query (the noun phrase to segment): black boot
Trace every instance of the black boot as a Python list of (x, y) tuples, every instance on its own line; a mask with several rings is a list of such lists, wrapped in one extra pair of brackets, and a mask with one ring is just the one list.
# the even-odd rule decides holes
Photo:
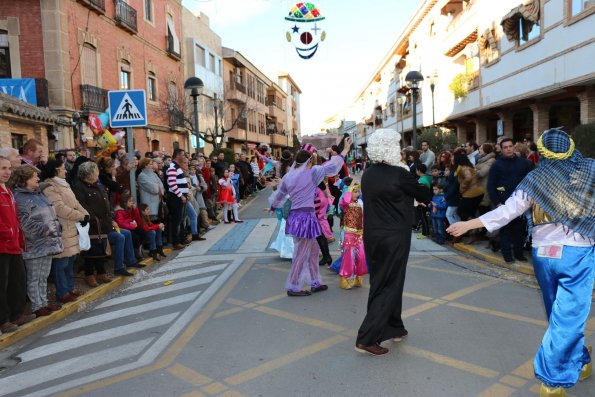
[(319, 265), (322, 266), (326, 265), (329, 266), (332, 264), (332, 257), (331, 259), (327, 238), (323, 235), (317, 237), (317, 241), (321, 250), (322, 254), (322, 258), (319, 262)]
[(165, 258), (166, 256), (166, 255), (163, 250), (163, 246), (159, 246), (156, 251), (161, 257)]
[(160, 259), (157, 253), (157, 250), (150, 250), (150, 257), (155, 261), (160, 261)]

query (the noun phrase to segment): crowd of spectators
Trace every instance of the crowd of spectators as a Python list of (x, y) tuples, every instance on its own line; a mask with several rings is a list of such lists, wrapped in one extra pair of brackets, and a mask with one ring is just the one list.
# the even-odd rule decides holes
[[(85, 272), (84, 281), (90, 289), (111, 281), (113, 277), (130, 277), (130, 267), (142, 268), (141, 260), (148, 255), (156, 262), (167, 256), (163, 246), (169, 244), (173, 250), (182, 249), (194, 241), (205, 240), (204, 234), (218, 225), (219, 196), (227, 183), (226, 176), (238, 182), (230, 187), (234, 222), (241, 222), (236, 211), (240, 201), (255, 192), (263, 168), (255, 158), (249, 163), (244, 154), (237, 154), (235, 164), (228, 165), (222, 153), (209, 159), (200, 153), (191, 155), (180, 149), (174, 149), (172, 156), (160, 151), (148, 152), (143, 158), (138, 151), (131, 161), (124, 149), (120, 149), (111, 156), (92, 159), (88, 151), (55, 153), (48, 158), (41, 142), (31, 138), (20, 151), (13, 148), (0, 148), (0, 333), (9, 333), (37, 317), (47, 316), (61, 308), (61, 304), (77, 300), (84, 292), (74, 286), (76, 268)], [(55, 299), (48, 299), (48, 278), (55, 284)], [(80, 248), (80, 235), (89, 235), (90, 247)], [(131, 186), (131, 171), (137, 177)], [(108, 262), (113, 264), (113, 270), (107, 271)], [(133, 190), (137, 195), (138, 203), (133, 200)], [(27, 311), (27, 299), (32, 307)], [(228, 221), (227, 212), (223, 218)]]
[[(416, 223), (413, 227), (420, 239), (430, 236), (441, 245), (446, 241), (445, 227), (458, 221), (471, 219), (503, 204), (513, 192), (522, 179), (538, 164), (539, 159), (536, 146), (528, 137), (522, 142), (514, 142), (511, 138), (499, 137), (495, 143), (487, 142), (479, 145), (471, 140), (453, 150), (443, 150), (437, 156), (431, 149), (428, 141), (421, 142), (421, 151), (417, 151), (410, 147), (403, 150), (401, 154), (401, 161), (420, 182), (433, 188), (434, 196), (432, 203), (427, 207), (418, 203)], [(485, 230), (469, 236), (468, 244), (481, 240), (488, 240), (490, 247), (494, 252), (500, 250), (505, 261), (510, 263), (515, 260), (526, 261), (524, 250), (530, 247), (530, 238), (531, 218), (527, 213), (500, 230), (499, 236), (488, 236)], [(462, 237), (452, 238), (453, 243), (460, 242)], [(430, 233), (430, 223), (433, 229)]]

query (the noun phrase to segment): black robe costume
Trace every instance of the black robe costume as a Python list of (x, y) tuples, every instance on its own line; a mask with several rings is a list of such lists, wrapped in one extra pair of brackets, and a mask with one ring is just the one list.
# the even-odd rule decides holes
[(364, 245), (370, 279), (370, 289), (366, 316), (358, 332), (357, 343), (367, 347), (404, 334), (405, 329), (401, 317), (403, 292), (406, 269), (411, 243), (411, 226), (414, 215), (413, 199), (427, 204), (432, 198), (432, 193), (426, 186), (422, 185), (404, 168), (380, 163), (368, 167), (362, 176), (361, 189), (364, 206)]

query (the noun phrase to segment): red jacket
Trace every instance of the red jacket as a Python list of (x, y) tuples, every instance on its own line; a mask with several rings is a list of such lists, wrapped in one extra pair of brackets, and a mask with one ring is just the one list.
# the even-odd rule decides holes
[(159, 229), (159, 224), (154, 224), (152, 223), (146, 224), (143, 220), (137, 207), (135, 207), (131, 210), (130, 210), (132, 217), (140, 227), (146, 231), (157, 230)]
[(0, 254), (21, 254), (21, 248), (25, 249), (24, 236), (20, 228), (17, 215), (16, 203), (11, 192), (8, 188), (0, 186)]
[(136, 207), (132, 210), (126, 210), (118, 207), (115, 212), (115, 220), (119, 227), (125, 229), (130, 230), (134, 230), (138, 227), (139, 223), (133, 223), (134, 219), (132, 212), (134, 210), (138, 211)]

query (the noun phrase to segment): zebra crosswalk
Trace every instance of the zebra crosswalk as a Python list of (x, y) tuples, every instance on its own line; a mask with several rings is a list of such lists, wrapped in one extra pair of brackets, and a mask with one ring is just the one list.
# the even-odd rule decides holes
[(72, 319), (47, 332), (24, 350), (14, 356), (20, 362), (17, 366), (0, 373), (0, 396), (46, 396), (151, 364), (195, 317), (216, 292), (237, 269), (244, 260), (244, 255), (236, 254), (211, 256), (199, 255), (186, 256), (182, 255), (165, 264), (147, 277), (128, 286), (117, 296), (112, 297), (76, 319)]

